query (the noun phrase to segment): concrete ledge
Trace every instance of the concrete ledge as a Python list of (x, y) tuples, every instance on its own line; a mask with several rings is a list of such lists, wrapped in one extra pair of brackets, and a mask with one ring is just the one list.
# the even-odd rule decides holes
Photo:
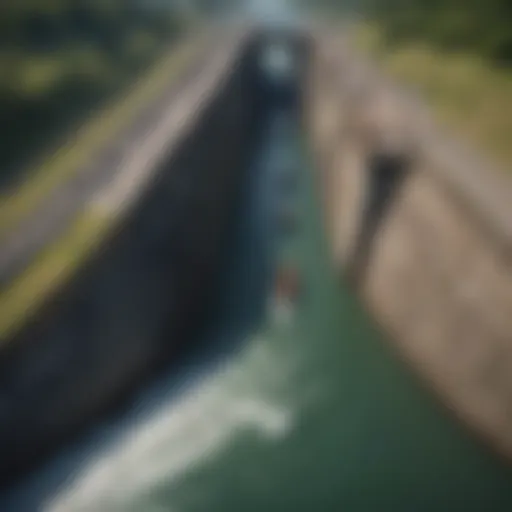
[[(510, 264), (512, 232), (512, 186), (501, 174), (490, 172), (440, 135), (436, 127), (424, 125), (418, 111), (384, 79), (368, 73), (353, 57), (326, 37), (318, 35), (309, 80), (309, 101), (307, 113), (312, 144), (319, 164), (318, 182), (325, 200), (325, 211), (334, 262), (355, 287), (377, 320), (389, 334), (394, 346), (425, 378), (451, 410), (503, 454), (512, 458), (512, 274)], [(396, 135), (397, 125), (402, 148), (394, 153), (381, 145), (385, 139)], [(374, 99), (386, 98), (387, 114), (380, 118)]]

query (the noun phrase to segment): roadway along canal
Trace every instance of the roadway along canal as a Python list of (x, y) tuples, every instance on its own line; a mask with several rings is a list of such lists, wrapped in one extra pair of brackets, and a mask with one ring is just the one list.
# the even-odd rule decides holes
[[(81, 441), (0, 502), (2, 511), (95, 512), (158, 512), (345, 511), (350, 512), (508, 511), (512, 510), (512, 475), (480, 447), (472, 442), (437, 406), (402, 365), (395, 360), (385, 341), (346, 288), (339, 286), (331, 272), (314, 181), (295, 121), (286, 112), (275, 112), (257, 159), (249, 170), (230, 260), (226, 262), (226, 271), (214, 321), (197, 351), (139, 396), (128, 410), (93, 430)], [(274, 269), (280, 259), (291, 260), (301, 269), (306, 293), (291, 324), (276, 323), (265, 311)], [(274, 219), (283, 200), (294, 205), (300, 220), (298, 232), (282, 239)], [(283, 171), (297, 171), (297, 190), (282, 190), (279, 184)]]

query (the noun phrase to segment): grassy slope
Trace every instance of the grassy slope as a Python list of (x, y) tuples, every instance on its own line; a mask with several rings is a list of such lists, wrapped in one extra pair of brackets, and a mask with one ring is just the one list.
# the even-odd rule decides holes
[[(85, 162), (91, 154), (113, 137), (117, 131), (135, 115), (137, 111), (167, 80), (169, 68), (176, 66), (177, 56), (173, 54), (157, 62), (142, 82), (129, 91), (121, 100), (118, 99), (106, 109), (99, 112), (82, 127), (79, 133), (53, 155), (43, 162), (41, 166), (31, 172), (29, 177), (14, 194), (6, 193), (0, 197), (0, 240), (4, 233), (18, 222), (42, 201), (53, 188), (72, 175), (73, 171)], [(186, 52), (182, 50), (179, 57), (183, 58)]]
[(388, 73), (413, 87), (425, 97), (439, 120), (452, 128), (466, 140), (487, 153), (498, 163), (512, 170), (512, 71), (493, 68), (474, 56), (462, 54), (452, 54), (442, 53), (418, 43), (391, 49), (382, 44), (382, 37), (375, 27), (365, 26), (360, 29), (355, 39), (358, 46), (374, 55)]
[[(0, 293), (0, 344), (7, 342), (26, 321), (44, 302), (49, 295), (57, 293), (60, 288), (99, 245), (102, 239), (114, 225), (116, 219), (98, 213), (89, 207), (80, 215), (69, 229), (54, 243), (45, 249), (26, 271)], [(125, 97), (105, 112), (99, 113), (98, 117), (85, 126), (82, 135), (76, 138), (73, 144), (62, 149), (62, 156), (53, 165), (43, 166), (17, 195), (0, 204), (2, 213), (12, 212), (12, 217), (6, 215), (2, 218), (7, 226), (16, 216), (24, 213), (42, 199), (49, 189), (61, 180), (66, 178), (78, 159), (85, 158), (103, 142), (108, 141), (122, 124), (129, 121), (153, 95), (157, 94), (179, 76), (194, 52), (201, 47), (201, 38), (186, 39), (171, 55), (159, 61), (137, 86)], [(110, 120), (107, 124), (104, 120), (105, 116)]]

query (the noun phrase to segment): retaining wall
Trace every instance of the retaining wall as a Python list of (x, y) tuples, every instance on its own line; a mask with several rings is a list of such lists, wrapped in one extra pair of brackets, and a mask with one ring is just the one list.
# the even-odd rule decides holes
[(68, 436), (128, 393), (140, 379), (164, 364), (184, 345), (190, 342), (208, 309), (215, 285), (215, 277), (223, 258), (238, 187), (258, 116), (251, 62), (246, 56), (252, 50), (245, 37), (232, 37), (190, 82), (184, 83), (182, 93), (176, 95), (168, 118), (159, 123), (148, 139), (140, 142), (140, 150), (126, 166), (94, 199), (97, 210), (117, 215), (118, 228), (112, 231), (98, 252), (91, 256), (86, 266), (4, 346), (0, 358), (0, 481), (5, 484), (21, 474)]
[[(443, 136), (437, 126), (425, 121), (424, 114), (391, 84), (353, 56), (343, 43), (326, 35), (316, 35), (313, 61), (309, 71), (306, 123), (318, 165), (318, 181), (325, 205), (325, 214), (334, 263), (340, 271), (340, 278), (350, 280), (371, 312), (400, 352), (437, 391), (449, 408), (508, 457), (512, 455), (512, 185), (504, 175), (491, 172), (474, 157), (462, 151)], [(400, 151), (386, 151), (382, 143), (387, 138), (396, 140), (398, 134), (402, 144)], [(384, 110), (371, 101), (387, 95)]]

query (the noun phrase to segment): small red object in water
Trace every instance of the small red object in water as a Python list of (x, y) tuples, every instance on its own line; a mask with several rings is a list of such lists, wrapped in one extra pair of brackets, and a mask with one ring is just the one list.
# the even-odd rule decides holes
[(297, 298), (299, 294), (300, 290), (300, 280), (298, 270), (292, 267), (284, 267), (279, 270), (277, 277), (276, 288), (276, 293), (277, 297), (282, 298), (287, 298), (293, 300)]

